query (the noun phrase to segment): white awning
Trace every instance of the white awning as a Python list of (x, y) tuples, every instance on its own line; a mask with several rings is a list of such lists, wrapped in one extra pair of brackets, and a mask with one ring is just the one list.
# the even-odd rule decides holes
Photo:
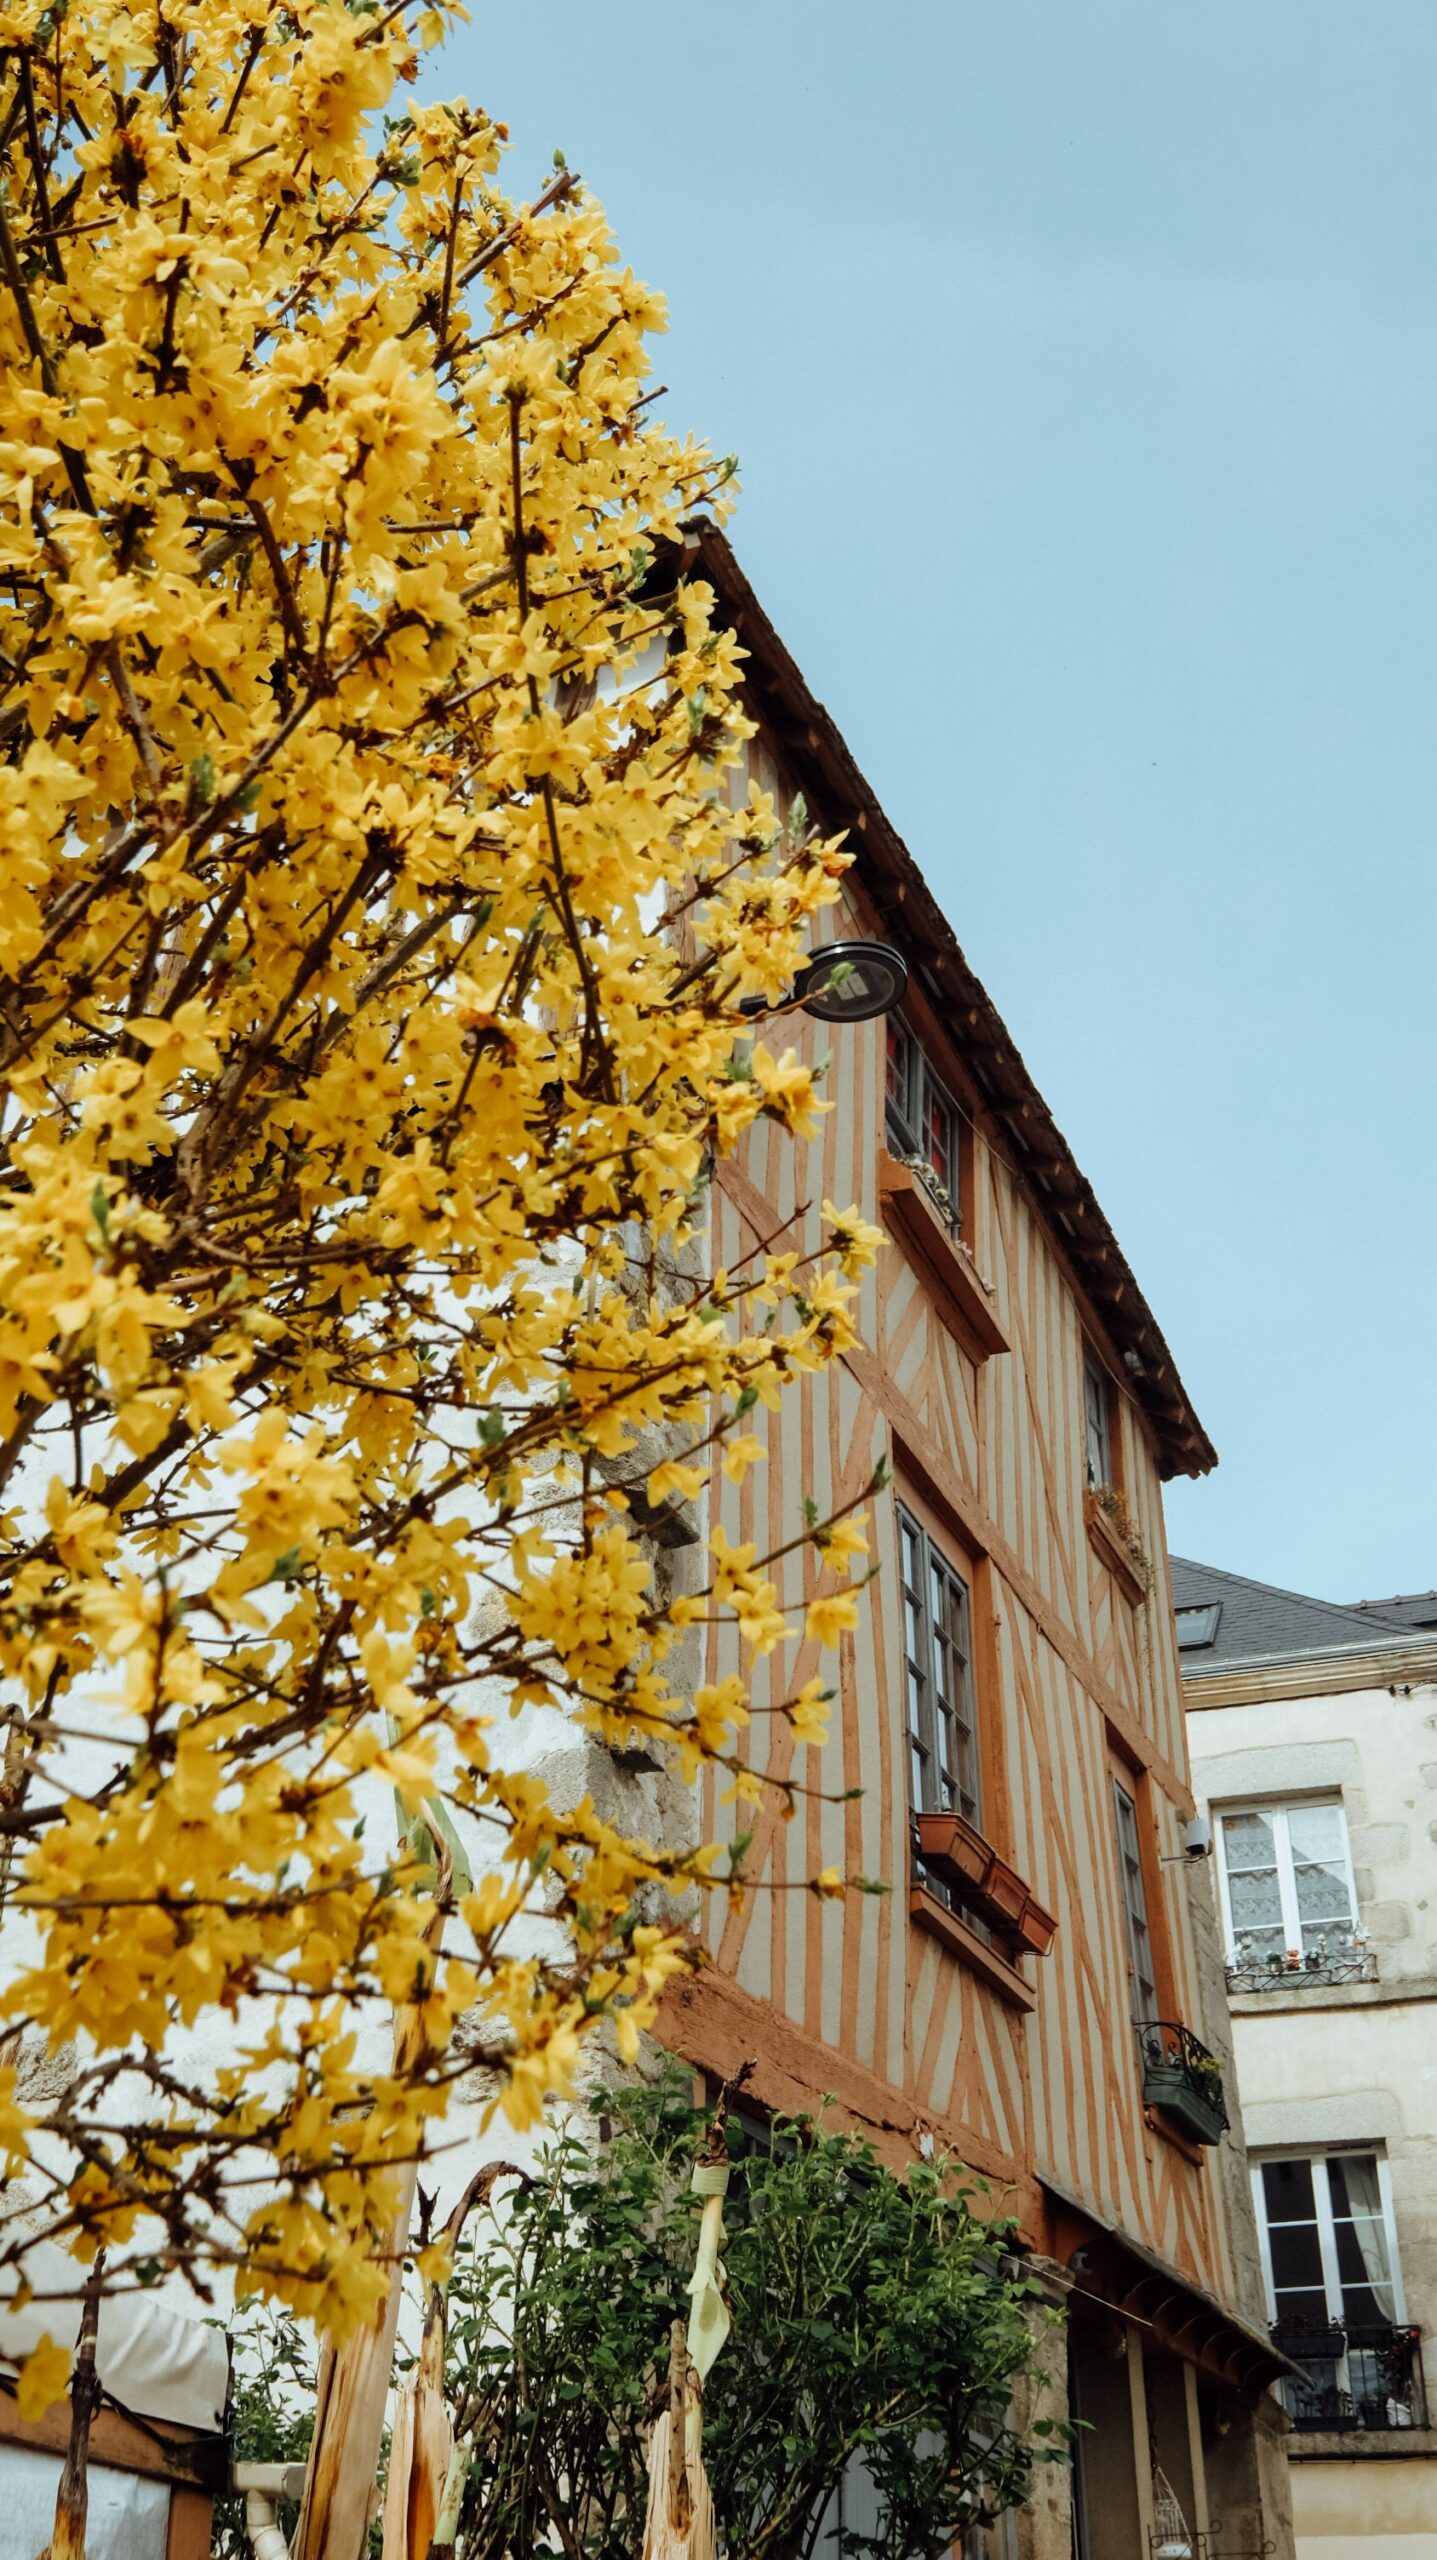
[[(180, 2312), (162, 2291), (125, 2293), (100, 2305), (97, 2338), (97, 2372), (104, 2390), (123, 2410), (209, 2433), (221, 2432), (228, 2387), (228, 2350), (225, 2331)], [(75, 2261), (53, 2244), (41, 2244), (27, 2262), (26, 2273), (38, 2296), (66, 2289), (70, 2300), (33, 2300), (19, 2310), (0, 2296), (0, 2372), (18, 2367), (46, 2333), (58, 2344), (73, 2347), (78, 2335), (81, 2307), (72, 2290), (83, 2279)]]

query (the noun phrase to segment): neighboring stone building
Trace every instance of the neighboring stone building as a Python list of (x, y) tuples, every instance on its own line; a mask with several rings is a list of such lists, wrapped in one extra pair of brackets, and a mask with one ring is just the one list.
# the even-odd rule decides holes
[(1253, 2174), (1270, 2321), (1305, 2378), (1286, 2387), (1294, 2426), (1289, 2442), (1298, 2560), (1437, 2560), (1437, 2184), (1437, 1593), (1337, 1606), (1176, 1559), (1172, 1567), (1195, 1789), (1211, 1810), (1214, 1884), (1225, 1942), (1238, 2082)]

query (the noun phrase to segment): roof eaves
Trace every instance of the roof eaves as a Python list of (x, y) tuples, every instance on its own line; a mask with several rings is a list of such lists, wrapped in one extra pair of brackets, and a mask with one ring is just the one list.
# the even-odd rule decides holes
[(1184, 1682), (1249, 1670), (1257, 1671), (1289, 1665), (1311, 1665), (1330, 1661), (1337, 1667), (1352, 1659), (1398, 1655), (1437, 1656), (1437, 1630), (1431, 1633), (1375, 1627), (1365, 1639), (1311, 1647), (1286, 1647), (1270, 1652), (1229, 1655), (1215, 1659), (1209, 1657), (1200, 1662), (1185, 1655), (1181, 1659), (1181, 1674)]
[(765, 703), (778, 746), (802, 779), (812, 778), (827, 818), (851, 833), (859, 875), (882, 892), (880, 901), (939, 998), (956, 1045), (1016, 1152), (1039, 1208), (1084, 1284), (1124, 1368), (1132, 1393), (1154, 1428), (1164, 1476), (1206, 1474), (1218, 1459), (1185, 1390), (1168, 1346), (1089, 1182), (1083, 1175), (993, 1002), (969, 965), (916, 860), (891, 824), (831, 716), (816, 700), (718, 528), (701, 520), (686, 528), (682, 567), (710, 579), (749, 656), (749, 681)]

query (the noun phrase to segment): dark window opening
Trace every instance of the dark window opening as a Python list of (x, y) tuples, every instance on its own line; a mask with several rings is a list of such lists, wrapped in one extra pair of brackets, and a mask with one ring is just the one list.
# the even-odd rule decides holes
[(1156, 1978), (1141, 1856), (1137, 1806), (1132, 1795), (1116, 1778), (1113, 1783), (1120, 1868), (1126, 1922), (1131, 1994), (1135, 2021), (1140, 2025), (1155, 2019), (1157, 2007)]
[(977, 1827), (980, 1809), (976, 1716), (972, 1669), (971, 1614), (968, 1586), (910, 1514), (900, 1507), (899, 1523), (904, 1615), (905, 1678), (912, 1809), (916, 1812), (959, 1812)]
[(955, 1224), (959, 1216), (959, 1168), (956, 1108), (933, 1072), (919, 1044), (901, 1023), (890, 1015), (887, 1025), (886, 1134), (895, 1153), (919, 1164), (944, 1196), (943, 1204)]
[(1085, 1467), (1087, 1485), (1095, 1490), (1111, 1487), (1113, 1479), (1109, 1383), (1105, 1372), (1090, 1353), (1084, 1352), (1084, 1379)]

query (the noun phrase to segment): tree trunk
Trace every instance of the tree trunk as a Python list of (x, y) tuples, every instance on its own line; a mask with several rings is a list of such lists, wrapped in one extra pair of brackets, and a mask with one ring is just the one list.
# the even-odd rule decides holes
[[(403, 2264), (417, 2187), (418, 2160), (403, 2169), (397, 2207), (387, 2244), (393, 2273), (377, 2324), (335, 2349), (326, 2345), (321, 2354), (317, 2383), (315, 2428), (292, 2560), (363, 2560), (373, 2507), (401, 2301)], [(424, 2060), (427, 2045), (418, 2010), (410, 2008), (397, 2014), (393, 2071), (401, 2080)], [(438, 1872), (434, 1910), (423, 1942), (440, 1952), (453, 1870), (445, 1841), (436, 1837)]]
[(321, 2354), (316, 2395), (316, 2422), (292, 2560), (363, 2560), (375, 2490), (400, 2307), (403, 2254), (408, 2237), (417, 2180), (417, 2163), (404, 2170), (400, 2201), (389, 2239), (395, 2269), (378, 2324), (336, 2350), (326, 2345)]
[(87, 2285), (70, 2388), (71, 2422), (67, 2451), (58, 2487), (53, 2531), (49, 2549), (49, 2560), (85, 2560), (88, 2508), (88, 2454), (90, 2430), (101, 2392), (95, 2367), (100, 2290), (104, 2259), (101, 2252)]

